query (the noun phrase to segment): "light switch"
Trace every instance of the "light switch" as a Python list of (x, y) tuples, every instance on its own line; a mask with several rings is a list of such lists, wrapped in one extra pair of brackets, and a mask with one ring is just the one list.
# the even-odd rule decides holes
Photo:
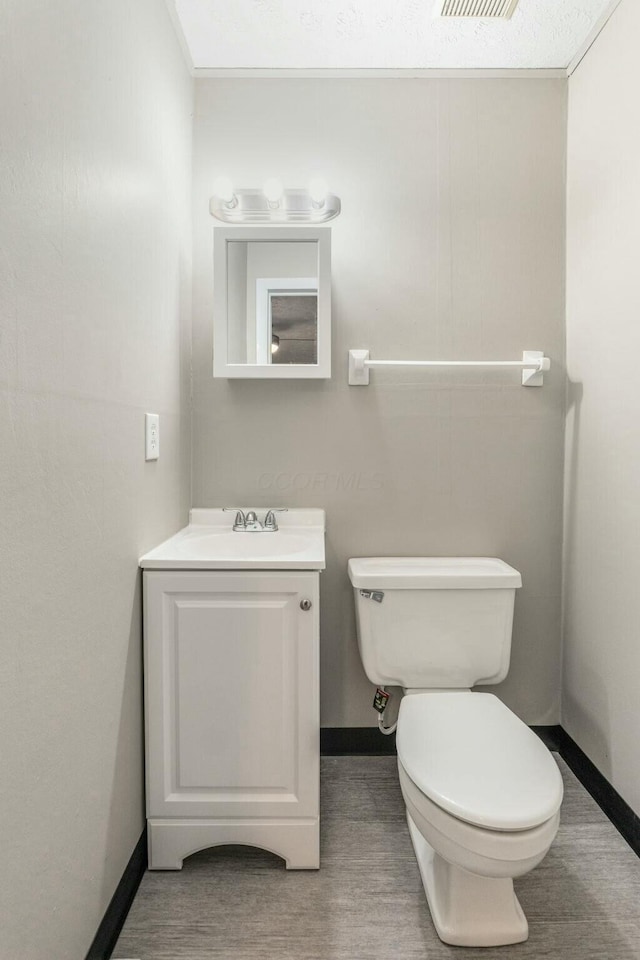
[(159, 415), (155, 414), (145, 413), (145, 461), (157, 460), (159, 457)]

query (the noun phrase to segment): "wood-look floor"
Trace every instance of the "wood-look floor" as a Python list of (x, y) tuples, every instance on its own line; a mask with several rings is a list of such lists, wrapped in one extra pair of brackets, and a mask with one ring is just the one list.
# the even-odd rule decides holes
[(458, 960), (640, 960), (640, 861), (560, 759), (566, 789), (561, 829), (548, 856), (532, 873), (516, 881), (516, 890), (530, 925), (529, 941), (513, 947), (474, 949), (449, 947), (440, 942), (433, 928), (407, 830), (394, 757), (325, 757), (322, 761), (322, 860), (319, 872), (287, 872), (278, 857), (245, 847), (214, 848), (189, 857), (181, 872), (147, 872), (112, 957), (146, 960), (440, 960), (454, 957)]

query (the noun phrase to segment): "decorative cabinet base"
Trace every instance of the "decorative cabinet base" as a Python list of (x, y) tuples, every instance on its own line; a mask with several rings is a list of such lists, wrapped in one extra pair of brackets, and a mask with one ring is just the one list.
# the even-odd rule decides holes
[(182, 868), (184, 859), (202, 849), (223, 844), (245, 844), (266, 849), (283, 858), (287, 869), (319, 869), (319, 818), (265, 819), (248, 820), (244, 819), (172, 819), (148, 819), (149, 870), (178, 870)]

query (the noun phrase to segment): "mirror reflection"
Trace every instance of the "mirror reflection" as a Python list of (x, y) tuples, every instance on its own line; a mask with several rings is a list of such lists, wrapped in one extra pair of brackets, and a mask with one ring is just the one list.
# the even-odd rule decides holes
[(318, 244), (314, 241), (260, 241), (230, 241), (227, 245), (227, 294), (228, 362), (235, 364), (277, 365), (318, 363)]

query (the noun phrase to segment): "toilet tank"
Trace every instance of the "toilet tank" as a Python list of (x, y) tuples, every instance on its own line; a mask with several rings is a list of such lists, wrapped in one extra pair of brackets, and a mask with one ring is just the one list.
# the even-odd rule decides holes
[(368, 678), (375, 684), (427, 689), (469, 688), (475, 685), (497, 683), (504, 679), (509, 669), (515, 590), (522, 585), (520, 573), (499, 559), (482, 557), (410, 558), (351, 558), (348, 568), (355, 595), (358, 639), (361, 658)]

